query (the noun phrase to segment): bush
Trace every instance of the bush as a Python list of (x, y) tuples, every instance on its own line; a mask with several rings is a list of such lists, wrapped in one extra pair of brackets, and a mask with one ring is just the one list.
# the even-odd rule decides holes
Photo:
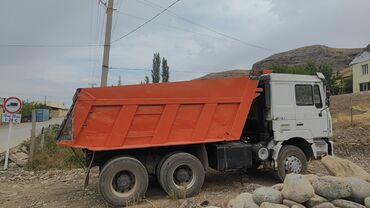
[(33, 161), (27, 164), (26, 167), (30, 169), (50, 169), (48, 168), (64, 169), (79, 168), (84, 166), (84, 158), (83, 153), (80, 149), (76, 149), (74, 154), (71, 148), (58, 146), (56, 142), (56, 137), (59, 132), (59, 125), (52, 125), (48, 128), (44, 129), (44, 146), (45, 147), (41, 148), (40, 143), (41, 143), (42, 135), (37, 135), (35, 143), (35, 151)]

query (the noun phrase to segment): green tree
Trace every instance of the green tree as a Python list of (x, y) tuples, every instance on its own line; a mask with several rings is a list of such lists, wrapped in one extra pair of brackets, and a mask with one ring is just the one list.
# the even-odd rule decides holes
[(32, 110), (37, 109), (48, 109), (48, 107), (44, 104), (37, 102), (32, 101), (32, 102), (27, 101), (23, 101), (23, 106), (21, 111), (22, 119), (23, 120), (31, 120), (32, 112)]
[(159, 83), (160, 81), (160, 68), (161, 62), (160, 55), (159, 53), (155, 53), (153, 57), (153, 63), (151, 73), (152, 79), (152, 83)]
[(283, 73), (294, 74), (315, 75), (317, 71), (318, 72), (322, 72), (325, 77), (327, 81), (327, 85), (333, 95), (334, 95), (351, 92), (352, 90), (352, 83), (351, 79), (348, 80), (344, 79), (342, 75), (338, 72), (335, 75), (331, 66), (327, 64), (321, 64), (317, 65), (313, 62), (309, 62), (303, 66), (296, 66), (278, 65), (274, 65), (270, 68), (272, 69), (274, 73)]
[(353, 76), (349, 76), (348, 78), (344, 78), (343, 89), (343, 93), (352, 93), (353, 91)]
[(147, 84), (151, 83), (150, 82), (149, 78), (150, 77), (146, 76), (145, 77), (144, 83)]
[(122, 84), (121, 76), (119, 74), (118, 81), (118, 86), (121, 86)]
[(169, 67), (167, 63), (167, 61), (163, 56), (162, 63), (162, 73), (161, 71), (162, 82), (168, 82), (169, 80)]

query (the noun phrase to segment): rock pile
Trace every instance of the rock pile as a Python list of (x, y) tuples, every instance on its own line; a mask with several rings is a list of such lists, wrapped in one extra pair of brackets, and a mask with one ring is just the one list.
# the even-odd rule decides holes
[(228, 208), (255, 208), (259, 207), (268, 208), (285, 208), (289, 207), (296, 208), (312, 207), (317, 208), (332, 208), (336, 207), (347, 208), (370, 208), (370, 183), (360, 178), (346, 177), (322, 176), (315, 179), (310, 175), (288, 174), (285, 179), (280, 192), (279, 188), (282, 185), (276, 185), (272, 187), (261, 187), (255, 190), (252, 194), (248, 193), (243, 193), (228, 202)]
[(332, 176), (319, 176), (311, 174), (307, 175), (293, 174), (288, 174), (285, 179), (283, 184), (277, 184), (271, 187), (261, 187), (256, 189), (252, 194), (248, 193), (243, 193), (229, 201), (227, 208), (255, 208), (259, 207), (270, 208), (302, 208), (306, 207), (311, 208), (333, 208), (337, 207), (346, 208), (370, 208), (370, 185), (369, 181), (370, 175), (360, 167), (350, 161), (332, 156), (325, 156), (322, 160), (325, 167)]
[[(11, 149), (10, 148), (9, 157), (9, 167), (21, 167), (25, 166), (28, 161), (29, 155), (28, 157), (29, 152), (28, 147), (25, 143), (23, 143)], [(0, 154), (0, 163), (3, 163), (5, 158), (5, 152), (1, 153)]]

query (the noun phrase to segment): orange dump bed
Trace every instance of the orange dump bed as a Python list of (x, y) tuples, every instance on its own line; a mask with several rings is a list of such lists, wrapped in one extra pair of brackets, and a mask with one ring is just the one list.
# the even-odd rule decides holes
[(197, 80), (182, 82), (134, 85), (117, 87), (85, 88), (76, 93), (77, 98), (75, 102), (71, 117), (73, 133), (71, 140), (59, 140), (59, 144), (73, 147), (84, 148), (95, 151), (141, 148), (214, 142), (239, 140), (253, 100), (258, 94), (258, 81), (245, 77), (207, 80)]

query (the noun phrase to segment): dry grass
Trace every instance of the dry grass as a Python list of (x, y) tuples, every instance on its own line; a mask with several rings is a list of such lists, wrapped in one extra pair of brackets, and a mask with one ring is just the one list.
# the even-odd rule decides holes
[(64, 169), (78, 168), (83, 167), (83, 154), (81, 150), (77, 149), (75, 150), (76, 156), (70, 148), (61, 147), (56, 144), (56, 137), (59, 131), (59, 125), (52, 125), (44, 131), (44, 146), (42, 149), (40, 146), (42, 135), (36, 136), (36, 148), (33, 161), (27, 164), (25, 168), (32, 169), (47, 169), (51, 168)]
[(333, 119), (333, 124), (334, 128), (340, 128), (348, 126), (357, 125), (369, 125), (370, 115), (370, 94), (368, 91), (367, 93), (353, 94), (339, 95), (331, 97), (331, 104), (330, 109)]

